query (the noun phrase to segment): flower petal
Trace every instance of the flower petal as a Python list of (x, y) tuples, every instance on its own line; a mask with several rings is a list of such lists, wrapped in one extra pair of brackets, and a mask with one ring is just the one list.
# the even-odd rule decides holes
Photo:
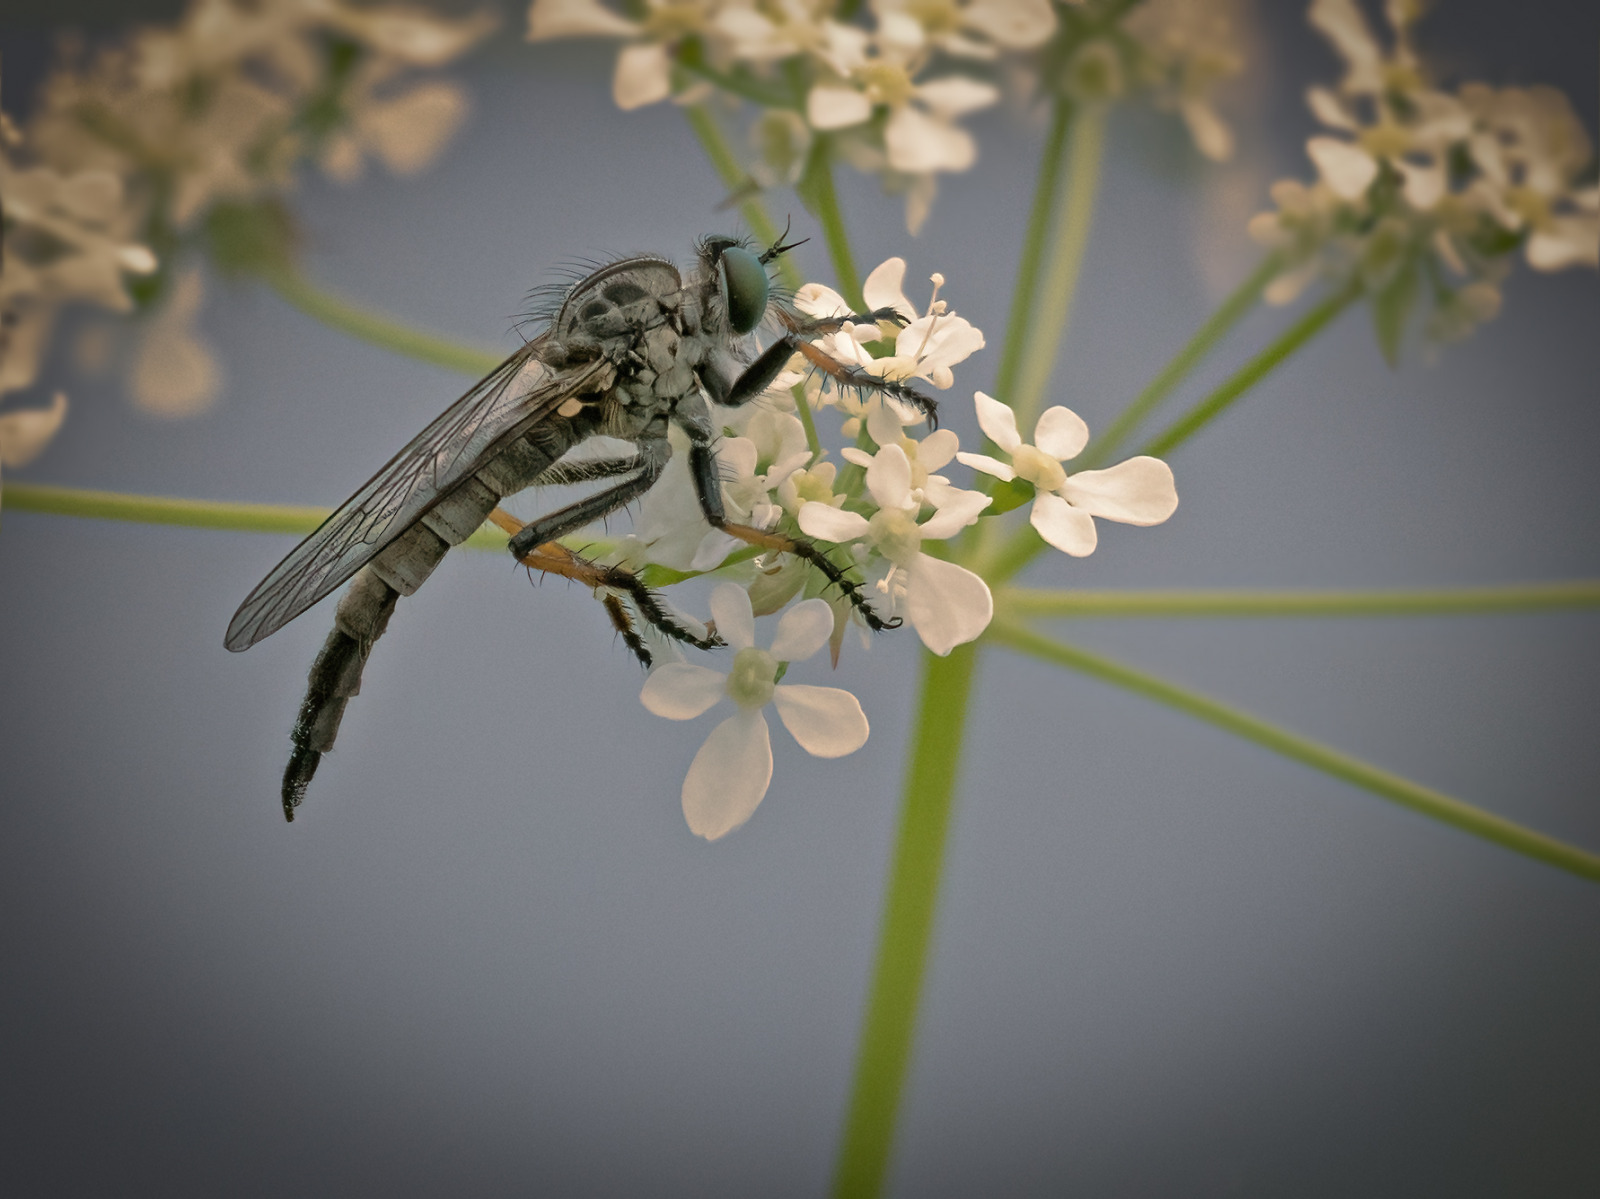
[(955, 456), (959, 447), (959, 438), (952, 429), (940, 429), (931, 433), (918, 443), (918, 463), (927, 472), (936, 471), (950, 462)]
[(880, 449), (865, 473), (868, 490), (879, 507), (885, 509), (904, 509), (910, 507), (911, 471), (909, 460), (900, 445), (890, 445)]
[(1166, 463), (1153, 457), (1139, 456), (1103, 470), (1087, 471), (1070, 476), (1059, 493), (1074, 506), (1099, 517), (1140, 526), (1159, 524), (1170, 517), (1179, 504), (1171, 469)]
[(907, 323), (914, 321), (920, 314), (903, 293), (903, 282), (906, 269), (905, 259), (898, 257), (892, 257), (882, 263), (871, 272), (863, 285), (863, 295), (868, 309), (873, 311), (889, 306), (901, 313)]
[(965, 131), (907, 104), (892, 114), (883, 133), (890, 164), (895, 170), (909, 174), (937, 171), (965, 171), (977, 160), (976, 142)]
[(840, 544), (852, 541), (865, 535), (870, 527), (868, 520), (859, 514), (838, 509), (819, 501), (809, 501), (801, 507), (797, 519), (802, 531), (811, 537)]
[(795, 295), (795, 306), (808, 315), (819, 318), (825, 318), (850, 314), (851, 310), (848, 304), (836, 291), (821, 284), (808, 283), (803, 285)]
[(641, 701), (650, 713), (669, 719), (682, 720), (693, 719), (707, 711), (726, 694), (726, 676), (720, 672), (700, 665), (678, 662), (659, 665), (647, 678), (641, 692)]
[(1334, 193), (1344, 200), (1355, 200), (1363, 196), (1377, 175), (1378, 165), (1375, 159), (1363, 149), (1349, 143), (1328, 137), (1314, 137), (1307, 142), (1307, 152)]
[(1059, 461), (1066, 461), (1076, 457), (1083, 450), (1089, 439), (1088, 425), (1077, 414), (1062, 406), (1053, 406), (1042, 413), (1036, 425), (1034, 444), (1038, 449)]
[(595, 0), (535, 0), (529, 9), (527, 38), (531, 41), (570, 36), (630, 36), (638, 32), (638, 25), (613, 13)]
[(872, 104), (865, 94), (854, 88), (829, 85), (819, 85), (812, 88), (807, 97), (807, 120), (814, 129), (831, 130), (860, 124), (871, 116)]
[(622, 110), (630, 110), (651, 104), (666, 98), (671, 92), (671, 63), (667, 47), (659, 44), (639, 44), (625, 47), (619, 54), (613, 80), (613, 99)]
[(923, 539), (941, 540), (976, 522), (980, 513), (992, 504), (992, 498), (977, 491), (950, 487), (939, 489), (936, 497), (938, 504), (937, 511), (918, 527)]
[(781, 683), (775, 690), (773, 702), (784, 725), (806, 751), (816, 757), (829, 758), (844, 756), (860, 748), (869, 736), (869, 724), (855, 696), (843, 689)]
[(735, 651), (754, 646), (754, 619), (748, 593), (736, 583), (724, 582), (714, 588), (710, 597), (709, 604), (718, 635)]
[(48, 408), (19, 409), (0, 415), (0, 465), (7, 467), (20, 467), (26, 465), (39, 455), (55, 435), (64, 419), (68, 406), (65, 394), (57, 390)]
[(1075, 508), (1059, 496), (1052, 493), (1041, 493), (1036, 496), (1030, 515), (1030, 522), (1043, 539), (1056, 548), (1074, 557), (1083, 557), (1092, 553), (1097, 546), (1097, 533), (1092, 518), (1088, 512)]
[(826, 643), (833, 630), (834, 624), (832, 609), (826, 601), (814, 597), (790, 608), (781, 617), (769, 652), (778, 660), (789, 662), (802, 660), (813, 655)]
[(993, 615), (992, 595), (982, 578), (960, 566), (918, 553), (908, 568), (907, 615), (926, 646), (938, 655), (946, 655), (957, 645), (974, 640), (985, 630)]
[(958, 116), (993, 104), (999, 100), (1000, 92), (995, 86), (963, 75), (951, 75), (918, 85), (915, 90), (916, 98), (935, 114), (945, 117)]
[(991, 475), (1006, 481), (1016, 478), (1013, 468), (986, 455), (962, 451), (956, 455), (958, 461), (974, 469)]
[(771, 780), (772, 762), (768, 725), (759, 710), (742, 710), (714, 728), (690, 765), (681, 793), (683, 811), (691, 832), (713, 842), (746, 822), (764, 797)]
[(1014, 411), (1007, 405), (978, 390), (975, 394), (976, 411), (980, 427), (986, 436), (1000, 448), (1008, 453), (1014, 452), (1022, 443), (1016, 424)]

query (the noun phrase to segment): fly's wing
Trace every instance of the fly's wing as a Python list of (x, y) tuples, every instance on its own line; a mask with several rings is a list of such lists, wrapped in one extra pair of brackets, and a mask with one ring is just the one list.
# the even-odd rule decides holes
[(228, 628), (224, 645), (231, 651), (242, 651), (277, 630), (338, 587), (424, 515), (480, 465), (554, 410), (566, 397), (582, 391), (610, 367), (602, 360), (562, 372), (540, 360), (537, 340), (511, 356), (441, 414), (268, 574), (239, 607)]

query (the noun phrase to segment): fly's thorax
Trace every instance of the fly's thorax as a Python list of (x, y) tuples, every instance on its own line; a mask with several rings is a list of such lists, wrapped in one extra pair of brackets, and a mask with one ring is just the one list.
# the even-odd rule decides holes
[(575, 336), (586, 336), (605, 341), (629, 335), (633, 331), (650, 327), (679, 306), (682, 281), (676, 267), (666, 260), (640, 257), (607, 265), (579, 282), (567, 296), (552, 326), (552, 334), (558, 340), (569, 341)]

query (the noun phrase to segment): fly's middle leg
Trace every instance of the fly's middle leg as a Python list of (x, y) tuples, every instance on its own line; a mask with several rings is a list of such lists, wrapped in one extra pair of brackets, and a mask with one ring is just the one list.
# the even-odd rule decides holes
[[(518, 561), (529, 568), (577, 581), (597, 592), (605, 592), (601, 601), (621, 639), (644, 667), (651, 667), (653, 659), (618, 593), (626, 596), (640, 620), (667, 637), (704, 650), (724, 644), (712, 632), (702, 635), (686, 627), (662, 605), (657, 595), (633, 573), (621, 567), (600, 565), (583, 558), (556, 541), (548, 541), (519, 556)], [(496, 509), (488, 519), (512, 536), (513, 543), (535, 525), (525, 525), (501, 509)]]
[(710, 444), (707, 431), (691, 428), (690, 469), (699, 502), (706, 519), (712, 526), (750, 545), (791, 554), (803, 560), (818, 570), (844, 595), (874, 632), (900, 627), (900, 618), (883, 619), (867, 602), (861, 591), (861, 585), (814, 543), (808, 540), (765, 530), (727, 520), (722, 498), (715, 454)]

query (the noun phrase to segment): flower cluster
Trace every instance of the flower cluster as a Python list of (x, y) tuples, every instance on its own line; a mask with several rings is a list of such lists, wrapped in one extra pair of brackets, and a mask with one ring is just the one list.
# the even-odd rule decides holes
[(1393, 357), (1412, 309), (1422, 300), (1432, 305), (1427, 330), (1436, 341), (1458, 339), (1498, 312), (1501, 283), (1517, 250), (1539, 271), (1600, 264), (1600, 189), (1594, 184), (1592, 145), (1565, 96), (1550, 87), (1496, 89), (1471, 82), (1451, 93), (1432, 86), (1410, 38), (1419, 5), (1398, 0), (1385, 4), (1394, 44), (1385, 51), (1353, 0), (1313, 0), (1309, 19), (1328, 37), (1347, 65), (1338, 88), (1314, 87), (1307, 93), (1312, 112), (1332, 132), (1311, 138), (1306, 147), (1319, 175), (1312, 185), (1284, 179), (1271, 189), (1277, 209), (1252, 219), (1251, 235), (1280, 255), (1285, 270), (1267, 289), (1268, 300), (1285, 304), (1318, 276), (1357, 281), (1374, 300), (1385, 350)]
[(960, 119), (999, 100), (1003, 79), (1027, 80), (1029, 91), (1094, 102), (1141, 94), (1184, 119), (1202, 153), (1217, 160), (1230, 155), (1233, 138), (1213, 106), (1215, 85), (1242, 70), (1236, 0), (1150, 0), (1133, 8), (1113, 0), (874, 0), (862, 11), (834, 0), (648, 0), (626, 17), (599, 0), (532, 0), (527, 24), (530, 41), (575, 36), (607, 36), (623, 41), (613, 75), (613, 97), (626, 110), (668, 99), (695, 104), (712, 95), (758, 106), (749, 131), (755, 159), (748, 172), (759, 187), (804, 183), (820, 138), (827, 138), (826, 152), (881, 178), (888, 191), (905, 194), (907, 227), (915, 234), (930, 211), (939, 173), (967, 171), (977, 160), (977, 144)]
[[(942, 471), (957, 460), (994, 476), (1036, 486), (1033, 523), (1052, 544), (1078, 557), (1095, 548), (1093, 516), (1136, 524), (1159, 524), (1177, 507), (1171, 472), (1160, 461), (1141, 457), (1108, 470), (1066, 475), (1058, 462), (1079, 452), (1088, 436), (1077, 417), (1057, 407), (1040, 419), (1039, 448), (1022, 445), (1009, 408), (978, 392), (979, 424), (1013, 463), (961, 452), (955, 431), (926, 429), (924, 416), (875, 391), (840, 387), (827, 373), (804, 374), (806, 360), (799, 355), (759, 402), (723, 412), (725, 435), (718, 446), (723, 502), (733, 520), (815, 544), (852, 580), (879, 615), (909, 623), (927, 648), (941, 655), (982, 635), (993, 614), (992, 595), (982, 577), (947, 557), (938, 546), (978, 521), (993, 505), (990, 495), (956, 485)], [(788, 665), (829, 644), (836, 664), (846, 632), (853, 625), (869, 643), (860, 613), (820, 572), (787, 553), (751, 558), (748, 546), (705, 524), (681, 452), (643, 501), (635, 532), (621, 542), (612, 558), (663, 582), (710, 572), (725, 580), (711, 598), (715, 628), (736, 652), (729, 675), (679, 661), (668, 646), (643, 692), (649, 710), (676, 719), (693, 719), (726, 694), (741, 710), (715, 729), (695, 759), (683, 788), (684, 811), (693, 832), (714, 840), (747, 820), (767, 790), (773, 765), (762, 707), (770, 699), (802, 747), (819, 756), (841, 756), (865, 743), (868, 724), (853, 696), (836, 689), (777, 685)], [(906, 262), (894, 257), (871, 272), (863, 288), (869, 310), (895, 309), (905, 324), (848, 324), (813, 343), (833, 360), (879, 378), (951, 388), (955, 367), (984, 345), (983, 334), (939, 298), (945, 279), (933, 274), (933, 295), (921, 310), (902, 291)], [(799, 405), (811, 416), (834, 412), (846, 442), (836, 461), (809, 441)], [(837, 317), (853, 311), (833, 289), (809, 283), (796, 294), (795, 306), (810, 317)], [(755, 648), (752, 619), (783, 612), (771, 649)]]
[(1218, 88), (1241, 73), (1245, 66), (1242, 31), (1245, 19), (1242, 0), (1147, 0), (1135, 5), (1089, 0), (1064, 0), (1060, 34), (1041, 53), (1041, 85), (1080, 103), (1144, 99), (1158, 109), (1178, 115), (1200, 153), (1216, 162), (1232, 156), (1234, 135), (1215, 107)]
[(907, 195), (907, 222), (913, 233), (928, 215), (939, 173), (965, 171), (976, 161), (976, 143), (958, 119), (997, 102), (1001, 93), (990, 77), (997, 59), (1042, 46), (1057, 28), (1050, 0), (873, 0), (869, 28), (840, 17), (835, 0), (648, 0), (637, 20), (623, 17), (597, 0), (532, 0), (527, 33), (532, 41), (583, 34), (623, 38), (612, 89), (619, 107), (632, 108), (674, 96), (682, 102), (697, 102), (713, 84), (728, 96), (755, 101), (762, 111), (750, 131), (760, 161), (751, 174), (764, 184), (799, 182), (817, 136), (827, 135), (840, 155), (859, 169), (880, 174), (888, 188)]
[(80, 301), (115, 311), (151, 312), (130, 375), (135, 401), (149, 412), (177, 416), (204, 408), (216, 391), (220, 371), (191, 324), (201, 302), (201, 277), (184, 253), (203, 249), (225, 270), (258, 269), (284, 264), (294, 239), (282, 198), (292, 187), (297, 165), (309, 159), (338, 180), (352, 179), (372, 157), (401, 174), (429, 163), (465, 116), (466, 97), (453, 83), (415, 77), (458, 56), (493, 25), (487, 16), (443, 18), (400, 7), (358, 5), (346, 0), (197, 0), (178, 26), (145, 30), (83, 62), (69, 62), (51, 76), (24, 131), (8, 130), (0, 177), (5, 212), (3, 301), (8, 323), (0, 392), (30, 382), (62, 306)]

